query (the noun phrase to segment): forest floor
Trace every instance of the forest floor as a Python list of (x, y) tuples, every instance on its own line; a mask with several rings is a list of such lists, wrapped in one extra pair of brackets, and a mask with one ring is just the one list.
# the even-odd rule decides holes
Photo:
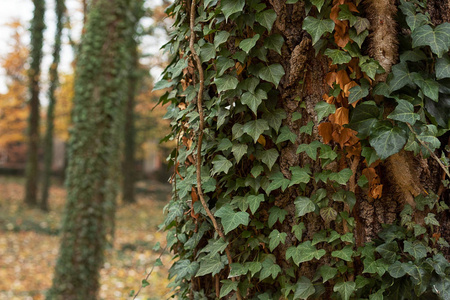
[[(23, 179), (16, 177), (0, 177), (0, 300), (14, 300), (45, 299), (46, 290), (51, 287), (53, 270), (57, 257), (59, 245), (58, 234), (63, 214), (66, 195), (65, 189), (61, 183), (52, 186), (49, 199), (51, 211), (46, 213), (38, 209), (31, 209), (23, 205)], [(164, 217), (162, 211), (169, 198), (170, 186), (154, 182), (141, 183), (136, 204), (128, 205), (119, 205), (116, 215), (116, 226), (114, 246), (107, 251), (106, 261), (101, 272), (101, 282), (100, 299), (128, 299), (131, 290), (138, 290), (144, 277), (160, 254), (162, 250), (156, 251), (151, 250), (159, 242), (165, 246), (165, 233), (158, 230), (158, 225), (162, 222)], [(164, 266), (156, 267), (148, 281), (150, 285), (146, 286), (139, 295), (138, 299), (167, 299), (170, 295), (170, 291), (167, 287), (167, 267), (172, 257), (167, 251), (161, 258)]]

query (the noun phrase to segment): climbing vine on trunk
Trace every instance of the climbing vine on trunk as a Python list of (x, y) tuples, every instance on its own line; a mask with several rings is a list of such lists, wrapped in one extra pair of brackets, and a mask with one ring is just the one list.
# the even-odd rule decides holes
[[(166, 46), (173, 59), (155, 89), (169, 89), (160, 102), (171, 103), (165, 118), (171, 119), (172, 132), (166, 139), (176, 140), (178, 145), (170, 157), (174, 167), (172, 201), (168, 204), (165, 222), (168, 245), (177, 257), (170, 270), (175, 292), (180, 298), (307, 299), (411, 299), (433, 295), (442, 299), (450, 298), (450, 266), (447, 247), (450, 234), (439, 222), (448, 222), (448, 151), (450, 58), (450, 24), (432, 17), (424, 1), (292, 0), (283, 1), (206, 0), (202, 1), (176, 1), (167, 11), (175, 20), (171, 41)], [(450, 8), (443, 5), (441, 16), (450, 15)]]

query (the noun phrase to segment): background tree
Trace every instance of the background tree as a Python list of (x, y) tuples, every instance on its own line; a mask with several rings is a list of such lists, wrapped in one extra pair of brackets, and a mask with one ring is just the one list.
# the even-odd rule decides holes
[(42, 196), (40, 204), (41, 209), (48, 210), (48, 196), (52, 169), (53, 147), (54, 121), (56, 96), (55, 92), (59, 84), (58, 69), (60, 60), (61, 42), (62, 32), (64, 25), (65, 4), (63, 0), (57, 0), (55, 4), (56, 22), (56, 27), (54, 44), (53, 55), (53, 62), (50, 67), (49, 72), (50, 85), (48, 93), (49, 103), (47, 108), (46, 125), (46, 131), (44, 143), (44, 168), (43, 173)]
[(107, 242), (107, 235), (112, 233), (120, 166), (119, 149), (121, 137), (126, 90), (127, 62), (128, 62), (125, 44), (127, 4), (126, 0), (98, 0), (92, 2), (88, 14), (85, 34), (82, 38), (82, 45), (77, 61), (73, 118), (73, 127), (69, 143), (69, 164), (67, 172), (67, 183), (68, 195), (65, 219), (63, 225), (59, 257), (56, 265), (52, 288), (49, 292), (48, 299), (95, 299), (99, 288), (99, 272), (104, 260), (104, 252)]
[(45, 27), (44, 19), (45, 11), (45, 0), (33, 0), (34, 6), (34, 11), (30, 29), (31, 36), (30, 51), (30, 67), (28, 72), (29, 82), (29, 115), (27, 141), (28, 145), (27, 154), (26, 175), (25, 194), (25, 203), (29, 205), (37, 205), (38, 165), (40, 110), (40, 103), (39, 99), (40, 87), (39, 83), (40, 79), (41, 71), (40, 67), (42, 58), (43, 34)]
[(173, 60), (155, 89), (173, 88), (160, 99), (164, 103), (170, 103), (166, 117), (171, 117), (173, 133), (167, 138), (177, 140), (178, 146), (172, 155), (174, 190), (165, 223), (168, 234), (168, 244), (178, 257), (170, 272), (180, 298), (201, 299), (346, 299), (411, 299), (434, 296), (443, 299), (450, 297), (450, 268), (446, 238), (450, 239), (448, 204), (448, 172), (447, 152), (449, 121), (449, 22), (450, 8), (446, 2), (434, 1), (282, 0), (260, 1), (229, 0), (198, 1), (175, 1), (167, 11), (175, 17), (175, 31), (166, 48), (173, 54)]

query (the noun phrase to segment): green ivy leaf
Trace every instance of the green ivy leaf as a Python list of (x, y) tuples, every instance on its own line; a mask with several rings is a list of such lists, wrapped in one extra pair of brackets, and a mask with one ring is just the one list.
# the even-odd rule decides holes
[(260, 274), (260, 280), (262, 280), (270, 276), (273, 278), (271, 279), (275, 279), (277, 276), (281, 271), (281, 270), (280, 266), (275, 263), (271, 258), (266, 258), (264, 262), (262, 264), (262, 268)]
[(420, 13), (416, 14), (410, 14), (406, 16), (406, 20), (407, 24), (410, 28), (413, 33), (414, 31), (414, 30), (428, 23), (428, 18), (423, 14)]
[(399, 121), (407, 123), (414, 125), (416, 121), (420, 119), (420, 117), (418, 114), (414, 113), (414, 106), (409, 101), (403, 100), (397, 100), (398, 105), (396, 107), (392, 113), (388, 116), (388, 118)]
[(264, 47), (275, 51), (279, 54), (281, 55), (281, 51), (282, 47), (284, 44), (284, 39), (281, 35), (277, 34), (273, 34), (264, 39)]
[(381, 159), (385, 159), (390, 156), (398, 152), (402, 149), (406, 142), (406, 134), (400, 127), (394, 126), (388, 121), (377, 122), (374, 128), (370, 137), (370, 145), (375, 149), (377, 154)]
[(347, 184), (347, 183), (352, 175), (353, 174), (351, 170), (347, 168), (344, 169), (337, 173), (334, 173), (330, 174), (329, 179), (335, 181), (340, 184), (343, 185)]
[(246, 198), (247, 203), (248, 202), (250, 210), (254, 215), (260, 205), (260, 203), (265, 201), (265, 198), (263, 194), (258, 194), (260, 195), (251, 195)]
[(294, 144), (297, 138), (297, 135), (291, 131), (289, 127), (285, 126), (283, 126), (280, 131), (280, 133), (276, 141), (276, 144), (278, 144), (288, 140), (292, 143)]
[(233, 165), (228, 159), (221, 155), (217, 155), (213, 160), (212, 162), (213, 166), (212, 171), (212, 175), (223, 172), (227, 174), (229, 170)]
[(399, 261), (395, 261), (394, 263), (389, 265), (388, 270), (387, 270), (390, 276), (397, 279), (403, 277), (406, 273), (406, 272), (403, 267), (403, 264)]
[(229, 17), (233, 14), (238, 12), (242, 12), (244, 8), (245, 4), (245, 0), (228, 0), (222, 2), (221, 8), (226, 20), (227, 21)]
[(415, 62), (427, 60), (427, 56), (424, 53), (424, 52), (419, 49), (415, 49), (413, 50), (409, 50), (405, 52), (400, 55), (400, 61), (403, 62), (412, 61), (410, 62)]
[(334, 104), (330, 104), (324, 101), (321, 101), (317, 103), (315, 107), (315, 111), (317, 112), (318, 120), (319, 123), (324, 117), (328, 117), (328, 116), (336, 111), (336, 108)]
[(306, 197), (300, 196), (301, 197), (297, 197), (294, 203), (296, 208), (297, 215), (300, 217), (305, 215), (308, 213), (315, 211), (315, 205), (310, 199)]
[(261, 151), (261, 152), (257, 154), (257, 158), (262, 161), (262, 162), (268, 166), (269, 170), (273, 169), (272, 168), (279, 156), (278, 150), (276, 148), (272, 148), (270, 149)]
[(286, 188), (287, 188), (290, 182), (290, 180), (284, 177), (284, 175), (280, 172), (276, 172), (270, 176), (271, 183), (269, 185), (266, 191), (267, 193), (271, 193), (269, 192), (277, 189), (280, 188), (281, 188), (283, 192)]
[(221, 239), (216, 240), (210, 239), (207, 246), (201, 249), (200, 253), (207, 252), (210, 257), (217, 254), (218, 253), (222, 253), (225, 249), (227, 247), (228, 243)]
[(256, 143), (261, 134), (263, 134), (264, 131), (269, 129), (269, 126), (267, 121), (263, 119), (256, 119), (258, 120), (253, 120), (246, 123), (243, 128), (244, 133), (246, 133), (252, 137), (255, 143)]
[(300, 223), (293, 226), (291, 232), (294, 233), (295, 237), (299, 240), (302, 240), (302, 235), (304, 230), (306, 230), (306, 228), (303, 222)]
[(306, 241), (297, 246), (298, 247), (293, 246), (287, 249), (286, 254), (286, 259), (292, 258), (293, 262), (298, 266), (300, 263), (309, 261), (315, 258), (315, 259), (319, 260), (322, 256), (326, 254), (326, 250), (322, 249), (317, 250), (311, 243), (311, 241)]
[(341, 296), (343, 300), (349, 300), (352, 294), (355, 290), (356, 289), (356, 285), (355, 282), (347, 281), (348, 282), (341, 281), (337, 283), (336, 283), (334, 287), (333, 286), (333, 291), (338, 292)]
[(320, 146), (321, 148), (321, 143), (318, 141), (314, 141), (309, 144), (300, 144), (296, 152), (298, 154), (302, 152), (305, 152), (311, 159), (316, 160), (317, 158), (317, 150)]
[(283, 68), (280, 64), (272, 64), (272, 65), (264, 67), (259, 71), (259, 77), (264, 80), (272, 83), (277, 87), (282, 77), (284, 76), (285, 72)]
[(287, 235), (285, 232), (281, 232), (281, 234), (277, 229), (273, 229), (275, 230), (272, 230), (269, 236), (269, 248), (271, 252), (281, 243), (284, 244), (286, 239)]
[(222, 298), (229, 294), (232, 291), (237, 291), (238, 285), (238, 281), (226, 280), (221, 280), (222, 285), (220, 289), (220, 296), (218, 297)]
[(261, 35), (257, 34), (252, 37), (253, 38), (248, 38), (243, 40), (239, 43), (239, 47), (244, 51), (247, 53), (255, 46), (257, 41), (259, 40), (260, 36)]
[(275, 109), (277, 110), (267, 112), (262, 115), (263, 119), (267, 121), (270, 127), (272, 127), (278, 134), (278, 131), (281, 126), (282, 120), (286, 118), (286, 112), (282, 109)]
[(248, 225), (249, 219), (249, 214), (245, 212), (236, 212), (231, 208), (232, 207), (228, 204), (223, 206), (218, 210), (216, 211), (214, 215), (221, 218), (222, 224), (224, 228), (224, 233), (227, 234), (231, 231), (238, 227), (240, 225), (244, 225), (244, 226)]
[(424, 94), (431, 99), (436, 102), (438, 102), (439, 98), (439, 83), (434, 80), (430, 79), (427, 79), (419, 78), (419, 76), (415, 82), (421, 89)]
[(325, 0), (310, 0), (311, 4), (313, 4), (317, 8), (320, 13), (322, 8), (323, 7), (324, 3)]
[(185, 260), (180, 260), (175, 263), (172, 268), (173, 268), (177, 277), (177, 281), (187, 277), (191, 277), (198, 271), (199, 267), (199, 263), (196, 261), (191, 261), (187, 259), (183, 259)]
[(413, 32), (411, 36), (413, 40), (412, 46), (413, 48), (423, 46), (430, 46), (432, 52), (436, 54), (438, 57), (442, 57), (443, 54), (447, 52), (450, 45), (450, 23), (442, 23), (434, 29), (429, 25), (424, 25), (418, 28)]
[(219, 46), (227, 41), (230, 35), (230, 33), (226, 31), (220, 31), (216, 33), (214, 37), (214, 44), (215, 48), (218, 48)]
[(213, 44), (209, 43), (206, 43), (201, 47), (200, 52), (200, 57), (202, 62), (206, 62), (216, 57), (216, 50)]
[(337, 275), (337, 269), (329, 266), (327, 265), (323, 265), (319, 268), (319, 272), (321, 275), (324, 283), (329, 280), (333, 278)]
[(280, 208), (276, 206), (274, 206), (270, 208), (269, 213), (268, 222), (269, 228), (272, 228), (274, 224), (278, 221), (282, 224), (288, 212), (284, 209)]
[(229, 90), (232, 90), (236, 88), (238, 84), (238, 80), (236, 77), (229, 75), (224, 75), (224, 76), (217, 78), (214, 81), (214, 83), (217, 87), (218, 93)]
[(344, 5), (339, 5), (340, 10), (338, 16), (338, 20), (349, 20), (350, 27), (353, 27), (357, 21), (358, 20), (356, 16), (355, 17), (349, 9), (349, 8), (347, 4), (342, 4)]
[(367, 74), (370, 78), (375, 79), (376, 74), (383, 73), (384, 73), (384, 70), (377, 61), (373, 59), (370, 59), (364, 62), (365, 63), (360, 64), (361, 70), (362, 71)]
[(349, 100), (349, 104), (353, 103), (369, 95), (369, 88), (370, 86), (368, 81), (364, 79), (361, 79), (360, 83), (362, 84), (353, 87), (349, 90), (350, 94), (348, 100)]
[(353, 251), (352, 246), (350, 245), (348, 245), (343, 248), (344, 249), (334, 251), (330, 254), (334, 257), (336, 257), (346, 261), (352, 261)]
[(441, 57), (443, 58), (438, 58), (436, 62), (435, 69), (436, 67), (436, 78), (439, 80), (445, 78), (450, 78), (450, 56), (447, 54), (446, 54)]
[(244, 155), (247, 153), (248, 145), (244, 144), (234, 144), (232, 147), (232, 152), (235, 158), (237, 163), (238, 163), (243, 156)]
[(398, 64), (397, 64), (392, 67), (392, 73), (391, 71), (392, 77), (388, 81), (391, 93), (402, 88), (403, 87), (412, 82), (414, 82), (415, 77), (415, 73), (410, 73), (407, 66), (406, 62), (402, 62)]
[(228, 278), (230, 278), (240, 276), (247, 274), (248, 270), (248, 265), (244, 265), (240, 263), (232, 263), (230, 266), (230, 272)]
[(336, 220), (337, 214), (338, 214), (336, 210), (334, 208), (330, 207), (322, 207), (320, 211), (320, 215), (322, 218), (326, 223), (327, 224), (331, 222), (332, 221)]
[(371, 28), (370, 27), (370, 23), (368, 19), (367, 18), (357, 17), (357, 19), (354, 25), (355, 30), (356, 28), (356, 32), (358, 35), (360, 34), (367, 29)]
[(314, 126), (314, 123), (311, 121), (310, 120), (307, 124), (301, 127), (300, 126), (299, 134), (300, 134), (304, 133), (310, 135), (312, 134), (312, 130)]
[(314, 286), (310, 280), (306, 277), (302, 276), (299, 280), (295, 286), (295, 292), (293, 300), (294, 299), (308, 299), (308, 297), (314, 294), (316, 290), (315, 290)]
[(200, 267), (197, 272), (196, 275), (197, 277), (202, 276), (209, 274), (213, 276), (221, 271), (225, 266), (221, 259), (220, 255), (217, 254), (210, 257), (205, 257), (200, 260)]
[(323, 34), (327, 32), (332, 33), (334, 29), (335, 25), (335, 23), (330, 19), (326, 19), (320, 20), (310, 16), (309, 16), (304, 19), (303, 24), (303, 29), (307, 31), (312, 37), (312, 43), (313, 45), (317, 43)]
[(235, 62), (231, 59), (224, 57), (221, 56), (217, 58), (216, 66), (217, 68), (217, 76), (222, 76), (228, 69), (233, 67), (235, 66)]
[(266, 28), (270, 32), (275, 21), (277, 17), (276, 13), (275, 11), (271, 9), (267, 9), (256, 14), (255, 19), (256, 21)]
[(382, 259), (375, 260), (375, 258), (373, 257), (366, 257), (364, 260), (364, 269), (363, 273), (377, 274), (380, 276), (382, 276), (386, 271), (385, 264)]
[[(361, 48), (363, 43), (368, 35), (369, 35), (369, 31), (367, 30), (362, 31), (364, 32), (358, 33), (357, 34), (357, 30), (352, 28), (349, 31), (349, 36), (351, 40), (357, 43), (360, 48)], [(367, 72), (363, 70), (363, 72)], [(378, 65), (377, 68), (378, 70)]]
[(382, 244), (376, 248), (376, 250), (387, 262), (391, 264), (395, 262), (397, 258), (397, 254), (399, 251), (397, 243), (398, 242), (392, 241)]
[(370, 135), (370, 133), (374, 125), (375, 125), (380, 114), (380, 110), (374, 102), (369, 101), (360, 104), (356, 106), (356, 107), (352, 112), (351, 118), (349, 124), (350, 128), (357, 131), (360, 138), (363, 139)]
[(351, 58), (352, 58), (347, 52), (337, 49), (331, 49), (327, 48), (324, 53), (324, 54), (332, 59), (334, 65), (335, 64), (344, 64), (350, 62)]
[(257, 89), (255, 93), (249, 92), (245, 92), (241, 97), (241, 102), (246, 105), (256, 114), (257, 114), (257, 110), (258, 106), (262, 103), (262, 100), (267, 99), (267, 94), (264, 90), (260, 89)]
[(309, 172), (310, 174), (309, 168), (301, 168), (298, 166), (294, 166), (290, 168), (290, 170), (292, 173), (291, 181), (289, 186), (292, 186), (298, 184), (303, 183), (307, 184), (308, 182), (309, 184), (310, 178)]
[(428, 214), (424, 219), (426, 225), (431, 225), (440, 226), (440, 224), (435, 217), (435, 214), (431, 213), (428, 213)]
[(222, 138), (224, 139), (221, 139), (217, 147), (218, 152), (219, 151), (223, 151), (228, 149), (232, 147), (233, 145), (231, 141), (227, 138)]

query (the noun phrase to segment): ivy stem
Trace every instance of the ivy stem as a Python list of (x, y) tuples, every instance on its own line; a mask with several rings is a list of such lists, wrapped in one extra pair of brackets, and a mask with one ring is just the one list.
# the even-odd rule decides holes
[(421, 145), (425, 147), (430, 153), (433, 158), (437, 161), (441, 168), (442, 168), (449, 178), (450, 178), (450, 173), (448, 169), (428, 146), (428, 145), (418, 138), (418, 134), (414, 131), (413, 127), (408, 123), (406, 123), (409, 128)]
[[(204, 116), (202, 103), (203, 101), (204, 79), (204, 73), (200, 59), (194, 47), (195, 35), (194, 27), (195, 25), (195, 18), (196, 0), (191, 0), (190, 17), (190, 36), (189, 47), (196, 64), (199, 74), (199, 89), (197, 97), (197, 105), (200, 123), (199, 121), (198, 137), (197, 148), (196, 169), (197, 191), (200, 201), (207, 215), (213, 224), (215, 230), (220, 237), (226, 242), (226, 238), (223, 232), (219, 226), (217, 220), (211, 212), (204, 198), (201, 180), (201, 171), (202, 159), (201, 152), (204, 127)], [(232, 256), (229, 247), (229, 243), (225, 249), (225, 250), (229, 265), (231, 266), (232, 262)], [(238, 300), (242, 300), (239, 290), (237, 288), (236, 295)], [(230, 280), (235, 281), (234, 276)]]

